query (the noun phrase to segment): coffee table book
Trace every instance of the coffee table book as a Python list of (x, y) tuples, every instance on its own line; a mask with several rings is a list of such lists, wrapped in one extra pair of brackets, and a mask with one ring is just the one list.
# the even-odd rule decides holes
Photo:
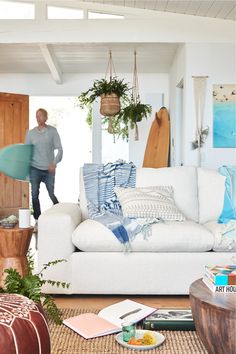
[(160, 308), (152, 314), (143, 320), (143, 328), (149, 330), (195, 330), (195, 327), (192, 315), (192, 312), (190, 308)]
[(226, 293), (235, 294), (236, 296), (236, 285), (215, 285), (212, 281), (208, 276), (204, 276), (202, 279), (204, 283), (212, 292), (221, 293)]
[(206, 266), (205, 267), (205, 275), (209, 277), (215, 285), (220, 285), (224, 286), (231, 285), (235, 286), (236, 284), (236, 264), (233, 265), (217, 266), (212, 267)]
[(152, 313), (156, 311), (156, 309), (131, 300), (127, 299), (104, 308), (98, 314), (90, 313), (86, 313), (63, 320), (63, 324), (64, 324), (77, 333), (87, 339), (101, 336), (119, 332), (122, 330), (122, 323), (127, 321), (132, 323), (136, 323), (140, 321)]

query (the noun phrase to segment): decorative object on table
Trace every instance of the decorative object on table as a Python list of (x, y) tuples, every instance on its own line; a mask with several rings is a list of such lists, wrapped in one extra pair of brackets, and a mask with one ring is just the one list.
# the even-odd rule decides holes
[[(82, 92), (78, 98), (80, 103), (81, 108), (91, 105), (99, 96), (101, 98), (100, 107), (100, 111), (101, 115), (106, 116), (109, 121), (108, 132), (113, 133), (111, 130), (111, 118), (120, 112), (120, 99), (126, 100), (129, 89), (129, 84), (124, 82), (124, 79), (119, 79), (116, 75), (111, 52), (110, 50), (106, 74), (104, 79), (95, 80), (91, 88), (84, 92)], [(109, 81), (107, 77), (109, 71)]]
[(122, 331), (122, 324), (124, 321), (128, 321), (133, 324), (138, 322), (151, 313), (155, 311), (155, 309), (151, 307), (127, 299), (104, 308), (97, 314), (92, 313), (88, 313), (82, 314), (78, 316), (68, 318), (63, 321), (64, 324), (76, 332), (80, 335), (87, 339), (115, 333)]
[(52, 320), (57, 324), (62, 324), (61, 316), (60, 312), (55, 303), (53, 297), (48, 294), (44, 294), (42, 291), (42, 286), (47, 283), (53, 286), (68, 288), (69, 284), (65, 282), (56, 281), (52, 280), (47, 280), (43, 279), (43, 272), (48, 268), (56, 265), (67, 260), (62, 259), (53, 261), (46, 264), (44, 266), (38, 273), (34, 273), (34, 263), (33, 258), (30, 253), (28, 256), (28, 264), (27, 271), (25, 275), (21, 276), (17, 270), (12, 268), (6, 269), (4, 270), (7, 275), (4, 282), (4, 286), (0, 288), (0, 293), (16, 294), (20, 294), (25, 296), (34, 301), (37, 305), (42, 306), (48, 318)]
[(165, 107), (161, 107), (159, 111), (155, 114), (155, 118), (151, 126), (148, 137), (145, 151), (143, 163), (143, 167), (157, 168), (164, 167), (168, 167), (169, 157), (170, 133), (170, 121), (168, 111)]
[(6, 175), (15, 179), (24, 181), (28, 180), (32, 157), (33, 151), (33, 145), (15, 144), (4, 147), (0, 151), (0, 171)]
[(50, 354), (51, 351), (50, 338), (49, 332), (45, 316), (40, 306), (36, 306), (35, 302), (24, 296), (17, 294), (0, 294), (1, 311), (0, 314), (0, 350), (1, 354), (8, 354), (12, 353), (23, 354)]
[(29, 208), (20, 208), (19, 211), (19, 228), (26, 228), (30, 227), (30, 221), (31, 213)]
[(201, 148), (204, 144), (208, 135), (209, 131), (209, 128), (207, 127), (204, 128), (203, 124), (204, 116), (205, 104), (206, 88), (206, 84), (208, 76), (193, 76), (194, 94), (195, 101), (196, 121), (196, 128), (195, 139), (192, 143), (192, 149), (198, 149), (198, 166), (201, 166)]
[(114, 131), (118, 128), (118, 124), (124, 125), (123, 129), (126, 129), (127, 133), (127, 139), (128, 137), (128, 128), (135, 129), (135, 140), (139, 140), (139, 136), (138, 127), (137, 123), (142, 121), (144, 118), (148, 118), (152, 111), (151, 105), (147, 104), (141, 103), (139, 91), (139, 87), (137, 67), (137, 56), (135, 50), (134, 55), (134, 61), (133, 78), (132, 93), (129, 99), (121, 109), (120, 113), (115, 116), (114, 119), (115, 122), (113, 124), (115, 128)]
[(160, 308), (152, 314), (143, 320), (143, 328), (147, 330), (147, 329), (152, 330), (172, 330), (176, 331), (181, 330), (195, 330), (195, 326), (193, 320), (191, 308)]
[(11, 216), (6, 217), (0, 221), (0, 225), (4, 228), (11, 228), (15, 227), (18, 222), (18, 218), (14, 215), (9, 215)]
[(214, 84), (213, 87), (213, 148), (236, 148), (236, 84)]

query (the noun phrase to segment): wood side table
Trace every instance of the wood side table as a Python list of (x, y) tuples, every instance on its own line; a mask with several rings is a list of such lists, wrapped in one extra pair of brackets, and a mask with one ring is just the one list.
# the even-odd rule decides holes
[(8, 268), (15, 268), (19, 273), (22, 276), (26, 274), (27, 264), (27, 257), (26, 257), (33, 231), (33, 227), (25, 228), (19, 228), (17, 225), (13, 228), (6, 228), (0, 227), (0, 287), (4, 287), (4, 280), (7, 275), (4, 270)]
[(191, 284), (190, 289), (190, 303), (197, 333), (210, 354), (236, 354), (236, 294), (218, 293), (214, 293), (205, 285), (201, 279), (200, 279)]

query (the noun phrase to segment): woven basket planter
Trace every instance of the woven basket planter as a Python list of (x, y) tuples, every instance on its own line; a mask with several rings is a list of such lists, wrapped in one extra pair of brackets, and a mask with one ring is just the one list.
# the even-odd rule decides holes
[(110, 93), (112, 94), (102, 95), (101, 98), (100, 113), (101, 115), (111, 117), (115, 115), (120, 112), (120, 100), (118, 96), (114, 93)]

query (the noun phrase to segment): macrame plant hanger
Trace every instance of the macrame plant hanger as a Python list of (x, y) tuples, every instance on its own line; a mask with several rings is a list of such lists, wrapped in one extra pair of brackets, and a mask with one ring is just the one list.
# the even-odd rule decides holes
[(197, 161), (199, 168), (201, 165), (201, 147), (203, 143), (202, 138), (203, 140), (203, 134), (205, 130), (207, 135), (208, 129), (203, 130), (203, 123), (205, 104), (206, 88), (206, 84), (208, 76), (193, 76), (194, 96), (195, 100), (196, 120), (196, 144), (198, 151), (198, 163)]
[[(103, 115), (108, 117), (108, 133), (113, 134), (114, 132), (113, 126), (112, 123), (112, 117), (120, 111), (120, 101), (116, 94), (112, 94), (101, 98), (101, 106), (100, 113)], [(108, 76), (109, 74), (109, 82), (113, 81), (112, 80), (116, 75), (114, 64), (112, 58), (112, 53), (110, 49), (109, 53), (109, 57), (106, 71), (105, 76), (105, 80), (107, 80), (108, 82)]]
[[(135, 105), (140, 101), (139, 88), (138, 78), (137, 67), (137, 60), (136, 55), (137, 57), (136, 51), (134, 51), (134, 64), (133, 77), (132, 94), (132, 98), (131, 96), (132, 101)], [(137, 122), (135, 120), (135, 139), (136, 141), (139, 140), (139, 135)]]
[(109, 79), (110, 83), (113, 77), (113, 73), (113, 71), (115, 75), (114, 76), (116, 76), (115, 68), (114, 65), (112, 57), (112, 53), (110, 49), (109, 53), (109, 57), (106, 71), (105, 78), (106, 80), (109, 72)]

